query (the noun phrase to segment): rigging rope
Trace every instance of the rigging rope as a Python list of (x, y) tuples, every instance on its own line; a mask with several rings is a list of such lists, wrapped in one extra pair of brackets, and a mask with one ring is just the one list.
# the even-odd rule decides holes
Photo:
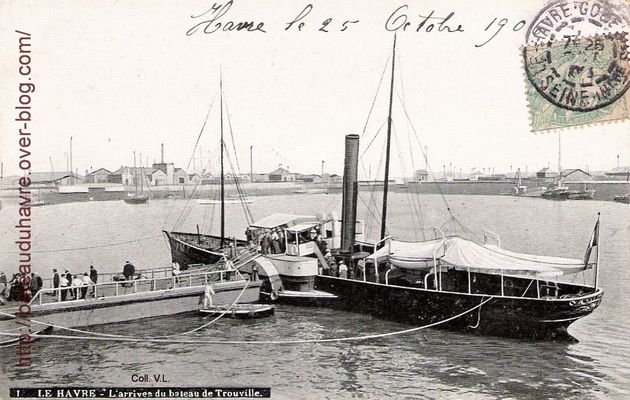
[[(227, 99), (227, 98), (224, 94), (224, 100), (225, 104), (226, 114), (228, 122), (228, 126), (232, 143), (233, 150), (235, 157), (237, 168), (238, 173), (240, 174), (240, 166), (238, 156), (238, 154), (236, 150), (235, 141), (233, 133), (230, 115), (228, 108)], [(226, 151), (227, 153), (227, 149), (226, 147)]]
[(226, 153), (229, 165), (233, 173), (233, 178), (242, 209), (245, 215), (248, 226), (250, 226), (254, 221), (248, 206), (246, 202), (247, 197), (242, 189), (240, 184), (238, 175), (234, 169), (234, 166), (230, 157), (229, 153), (226, 148)]
[(186, 170), (188, 170), (193, 159), (197, 148), (201, 137), (203, 133), (209, 117), (211, 111), (216, 97), (216, 93), (215, 93), (211, 101), (211, 103), (199, 133), (197, 137), (193, 151), (188, 163), (187, 166)]
[[(483, 300), (477, 305), (469, 309), (454, 316), (436, 322), (421, 326), (403, 330), (378, 334), (345, 337), (337, 338), (315, 339), (275, 340), (178, 340), (155, 338), (117, 338), (86, 336), (60, 335), (51, 334), (47, 335), (33, 334), (31, 338), (48, 338), (80, 340), (110, 341), (119, 342), (135, 342), (177, 344), (207, 344), (252, 345), (271, 344), (275, 345), (296, 344), (307, 344), (345, 342), (369, 340), (395, 336), (411, 333), (441, 325), (459, 318), (481, 307), (485, 304), (494, 299), (493, 295), (486, 300)], [(0, 336), (8, 336), (19, 337), (20, 334), (1, 332)]]
[[(394, 139), (396, 150), (398, 151), (399, 159), (401, 163), (401, 167), (403, 175), (403, 177), (407, 175), (405, 166), (404, 166), (402, 150), (399, 143), (398, 138), (397, 131), (392, 124), (392, 131)], [(411, 196), (407, 187), (406, 180), (403, 178), (409, 206), (412, 216), (415, 215), (413, 210), (411, 210), (411, 206), (412, 200)], [(411, 224), (413, 229), (414, 234), (414, 238), (418, 240), (417, 227), (414, 219)]]
[[(201, 181), (197, 181), (193, 189), (189, 198), (184, 205), (182, 210), (178, 218), (174, 224), (172, 229), (175, 230), (182, 226), (190, 214), (194, 207), (196, 202), (195, 202), (202, 192), (202, 188)], [(209, 157), (207, 166), (208, 164), (209, 166), (211, 157)]]
[[(428, 161), (427, 155), (423, 147), (418, 134), (413, 123), (410, 118), (404, 103), (400, 97), (400, 93), (397, 93), (398, 100), (402, 106), (405, 115), (411, 127), (415, 137), (419, 145), (424, 156), (427, 167), (433, 179), (437, 182), (437, 181)], [(451, 216), (453, 215), (450, 206), (442, 189), (438, 182), (437, 187), (440, 195), (445, 206), (447, 210)]]
[(367, 127), (369, 121), (377, 99), (384, 77), (391, 56), (388, 56), (382, 72), (381, 77), (378, 84), (377, 89), (373, 98), (372, 103), (369, 110), (360, 138), (362, 138), (366, 131)]
[[(412, 178), (413, 182), (413, 186), (412, 186), (415, 196), (410, 194), (418, 223), (423, 240), (426, 240), (426, 236), (424, 232), (424, 224), (422, 214), (422, 208), (420, 202), (420, 195), (418, 186), (416, 182), (416, 171), (415, 162), (411, 137), (409, 119), (406, 122), (407, 135), (409, 152), (412, 165), (413, 176)], [(406, 97), (402, 69), (402, 57), (399, 53), (398, 58), (399, 69), (398, 67), (402, 97), (402, 101), (406, 102)], [(408, 186), (406, 183), (406, 188), (409, 194)]]
[[(211, 103), (199, 133), (197, 137), (193, 151), (187, 165), (186, 170), (188, 170), (193, 159), (198, 145), (201, 137), (206, 125), (211, 111), (216, 97), (216, 92), (211, 101)], [(164, 229), (172, 211), (175, 202), (173, 202), (170, 207), (162, 227)], [(196, 189), (196, 184), (195, 187)]]

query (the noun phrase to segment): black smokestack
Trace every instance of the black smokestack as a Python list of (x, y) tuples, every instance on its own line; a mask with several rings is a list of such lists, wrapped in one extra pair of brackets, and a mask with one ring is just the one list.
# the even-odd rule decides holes
[(358, 167), (359, 139), (359, 135), (351, 134), (346, 136), (345, 141), (345, 153), (343, 183), (342, 216), (341, 239), (341, 253), (346, 253), (351, 254), (353, 250), (355, 238), (357, 205), (358, 185), (357, 181)]

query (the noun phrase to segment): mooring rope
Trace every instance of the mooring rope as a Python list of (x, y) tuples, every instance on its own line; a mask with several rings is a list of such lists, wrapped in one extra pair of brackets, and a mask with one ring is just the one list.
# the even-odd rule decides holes
[[(191, 330), (183, 332), (160, 336), (155, 336), (147, 337), (152, 339), (159, 338), (166, 338), (183, 335), (187, 335), (208, 327), (224, 316), (226, 314), (235, 306), (242, 296), (249, 285), (249, 281), (246, 281), (246, 284), (232, 304), (224, 311), (219, 315), (209, 322)], [(136, 339), (140, 337), (134, 336), (113, 334), (101, 333), (89, 331), (57, 325), (32, 319), (24, 319), (27, 321), (32, 323), (51, 327), (72, 332), (110, 338), (132, 338)], [(14, 319), (18, 317), (8, 313), (0, 312), (0, 315), (10, 317)], [(4, 333), (0, 333), (1, 336)]]
[[(100, 341), (162, 343), (171, 344), (191, 344), (254, 345), (269, 344), (274, 345), (297, 344), (306, 344), (327, 343), (357, 341), (382, 338), (406, 334), (434, 327), (451, 321), (461, 317), (479, 308), (494, 298), (493, 296), (473, 307), (463, 312), (449, 318), (426, 325), (398, 331), (378, 334), (346, 337), (338, 338), (316, 339), (273, 340), (173, 340), (154, 338), (117, 338), (86, 336), (56, 335), (52, 334), (48, 335), (35, 334), (30, 337), (35, 338), (72, 339), (75, 340), (93, 340)], [(20, 336), (19, 334), (15, 334), (2, 332), (0, 336)]]

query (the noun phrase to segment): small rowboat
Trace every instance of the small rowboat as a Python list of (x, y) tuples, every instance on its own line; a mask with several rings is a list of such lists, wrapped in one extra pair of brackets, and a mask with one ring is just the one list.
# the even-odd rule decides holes
[(199, 312), (214, 315), (224, 314), (225, 317), (244, 319), (255, 318), (259, 318), (274, 315), (275, 310), (273, 305), (265, 304), (235, 304), (231, 306), (225, 305), (212, 306), (207, 308), (201, 308)]
[(124, 202), (128, 204), (146, 204), (148, 201), (148, 196), (134, 195), (123, 199)]

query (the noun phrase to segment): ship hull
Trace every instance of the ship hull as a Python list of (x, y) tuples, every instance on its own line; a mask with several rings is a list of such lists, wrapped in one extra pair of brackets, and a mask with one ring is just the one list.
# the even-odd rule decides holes
[[(173, 232), (163, 231), (167, 237), (171, 250), (171, 254), (172, 262), (179, 264), (182, 269), (186, 269), (192, 264), (214, 264), (222, 259), (222, 255), (216, 253), (228, 253), (234, 249), (226, 246), (235, 241), (225, 238), (223, 247), (221, 247), (221, 241), (220, 237), (208, 235), (199, 235), (191, 233)], [(237, 247), (247, 247), (247, 242), (236, 240)]]
[[(335, 308), (371, 315), (375, 317), (421, 326), (438, 323), (471, 309), (492, 297), (488, 295), (436, 291), (417, 288), (389, 285), (324, 276), (316, 276), (316, 289), (337, 295), (336, 301), (327, 303)], [(603, 291), (599, 290), (585, 296), (551, 300), (547, 299), (495, 296), (481, 307), (438, 326), (445, 329), (470, 332), (494, 336), (521, 337), (533, 339), (570, 338), (566, 329), (571, 323), (591, 313), (599, 304), (603, 295)]]
[[(35, 320), (34, 329), (46, 328), (47, 324), (71, 328), (76, 328), (129, 321), (147, 318), (158, 317), (198, 311), (202, 304), (206, 285), (121, 295), (107, 298), (87, 299), (50, 303), (42, 305), (32, 305), (30, 313), (27, 318)], [(231, 282), (214, 283), (214, 291), (213, 300), (215, 304), (231, 304), (238, 299), (238, 303), (253, 303), (260, 300), (260, 282), (248, 282), (245, 289), (245, 281), (235, 281)], [(15, 330), (17, 324), (15, 319), (5, 315), (0, 315), (0, 332), (10, 332)], [(17, 310), (9, 308), (3, 308), (1, 313), (14, 314)], [(8, 344), (12, 337), (0, 337), (0, 344)]]
[(549, 191), (541, 193), (541, 196), (546, 199), (557, 200), (568, 200), (569, 198), (570, 193), (567, 191)]

